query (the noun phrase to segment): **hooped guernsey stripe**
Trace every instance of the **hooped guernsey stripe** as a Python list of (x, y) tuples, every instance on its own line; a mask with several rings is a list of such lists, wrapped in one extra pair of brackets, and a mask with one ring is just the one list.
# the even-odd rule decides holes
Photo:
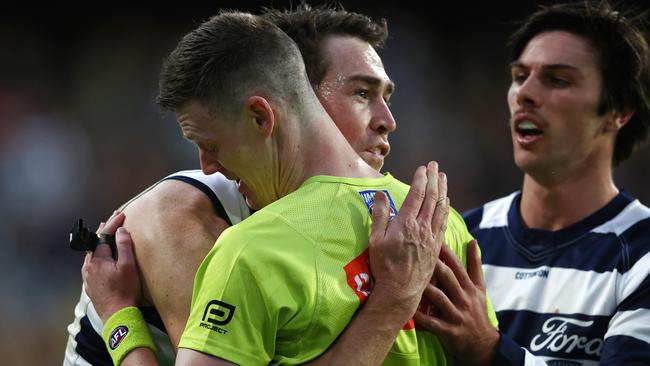
[[(75, 308), (75, 319), (68, 327), (69, 336), (63, 363), (65, 366), (112, 365), (113, 363), (101, 337), (103, 326), (88, 296), (82, 291), (79, 302)], [(221, 174), (204, 175), (200, 170), (188, 170), (175, 173), (165, 178), (153, 185), (130, 201), (131, 202), (150, 190), (162, 181), (170, 179), (182, 181), (202, 191), (211, 201), (215, 209), (216, 214), (230, 224), (236, 224), (251, 214), (241, 194), (237, 190), (236, 183), (227, 179)], [(161, 319), (154, 307), (140, 308), (149, 326), (149, 330), (153, 337), (158, 351), (158, 360), (161, 365), (173, 365), (175, 355)]]
[(477, 238), (483, 253), (483, 266), (489, 294), (493, 301), (503, 335), (525, 348), (526, 364), (531, 364), (536, 358), (551, 363), (568, 363), (625, 365), (637, 362), (650, 365), (650, 224), (650, 209), (623, 191), (597, 212), (569, 227), (558, 231), (550, 231), (528, 228), (522, 223), (519, 212), (520, 193), (516, 192), (463, 214), (471, 232)]

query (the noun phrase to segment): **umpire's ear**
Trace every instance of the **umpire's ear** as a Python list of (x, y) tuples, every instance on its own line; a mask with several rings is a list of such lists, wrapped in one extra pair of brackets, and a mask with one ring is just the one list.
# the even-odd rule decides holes
[(246, 102), (246, 108), (247, 118), (250, 118), (255, 123), (258, 130), (264, 137), (268, 137), (272, 134), (275, 124), (275, 112), (268, 100), (266, 98), (259, 96), (250, 96)]

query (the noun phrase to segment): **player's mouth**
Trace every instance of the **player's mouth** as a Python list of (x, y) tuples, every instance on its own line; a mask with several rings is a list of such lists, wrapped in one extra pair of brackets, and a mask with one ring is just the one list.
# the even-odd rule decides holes
[(237, 179), (237, 188), (238, 190), (244, 197), (248, 206), (254, 209), (259, 209), (259, 208), (253, 198), (251, 190), (250, 190), (246, 184), (239, 179)]
[(513, 120), (513, 124), (514, 136), (517, 143), (523, 147), (528, 147), (534, 143), (542, 139), (544, 132), (538, 119), (527, 113), (516, 113)]
[(389, 154), (390, 150), (390, 146), (388, 142), (383, 141), (378, 144), (370, 148), (365, 150), (368, 153), (375, 156), (379, 159), (383, 159)]
[(390, 145), (386, 142), (381, 141), (379, 144), (365, 150), (360, 154), (361, 156), (373, 169), (380, 170), (384, 163), (384, 157), (389, 154), (390, 149)]

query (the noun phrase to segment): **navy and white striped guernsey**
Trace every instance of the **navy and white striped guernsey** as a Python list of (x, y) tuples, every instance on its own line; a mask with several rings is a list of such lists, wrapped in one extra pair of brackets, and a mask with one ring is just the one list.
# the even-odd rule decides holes
[(483, 268), (489, 295), (495, 308), (503, 336), (497, 358), (505, 364), (592, 365), (650, 365), (650, 209), (623, 191), (601, 209), (581, 221), (562, 230), (550, 231), (526, 228), (519, 214), (520, 191), (488, 203), (463, 215), (471, 234), (478, 240), (482, 253)]
[[(103, 324), (84, 289), (74, 311), (76, 319), (67, 327), (69, 335), (63, 362), (63, 366), (112, 366), (113, 364), (101, 336)], [(170, 179), (183, 181), (202, 191), (209, 197), (213, 204), (217, 215), (232, 225), (237, 224), (250, 215), (250, 211), (242, 195), (238, 192), (236, 183), (227, 179), (219, 173), (205, 175), (199, 170), (188, 170), (171, 174), (155, 184), (134, 198), (135, 199), (151, 189), (161, 182)], [(161, 319), (153, 307), (147, 308), (141, 308), (145, 319), (149, 324), (149, 329), (156, 344), (159, 364), (164, 365), (174, 365), (175, 355)]]

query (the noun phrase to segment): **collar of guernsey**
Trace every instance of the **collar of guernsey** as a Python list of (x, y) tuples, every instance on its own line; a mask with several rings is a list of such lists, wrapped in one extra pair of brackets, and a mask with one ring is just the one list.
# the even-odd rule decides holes
[(384, 186), (390, 182), (394, 181), (394, 179), (390, 173), (386, 172), (387, 173), (382, 173), (384, 177), (370, 178), (361, 178), (341, 177), (335, 176), (319, 175), (313, 176), (307, 179), (301, 186), (301, 188), (310, 184), (318, 182), (323, 183), (343, 183), (347, 184), (352, 185), (362, 186), (366, 188), (376, 186)]

